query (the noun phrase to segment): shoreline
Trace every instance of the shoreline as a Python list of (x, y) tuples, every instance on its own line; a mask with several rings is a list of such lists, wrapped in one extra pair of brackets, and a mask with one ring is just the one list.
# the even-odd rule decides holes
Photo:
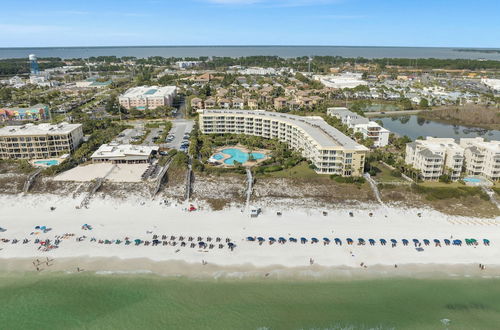
[(122, 259), (115, 257), (76, 257), (51, 259), (49, 267), (41, 266), (42, 270), (38, 272), (33, 267), (34, 258), (0, 258), (0, 276), (34, 275), (43, 277), (60, 274), (73, 275), (83, 274), (88, 275), (119, 276), (152, 276), (169, 279), (208, 280), (243, 280), (312, 281), (348, 281), (390, 279), (428, 279), (432, 280), (453, 279), (495, 279), (500, 278), (500, 265), (488, 265), (485, 270), (480, 270), (477, 264), (399, 264), (397, 268), (387, 265), (372, 265), (367, 268), (344, 266), (325, 266), (319, 265), (292, 267), (288, 267), (281, 265), (272, 265), (259, 267), (249, 264), (229, 265), (223, 266), (210, 263), (206, 265), (189, 263), (181, 260), (154, 261), (146, 258)]

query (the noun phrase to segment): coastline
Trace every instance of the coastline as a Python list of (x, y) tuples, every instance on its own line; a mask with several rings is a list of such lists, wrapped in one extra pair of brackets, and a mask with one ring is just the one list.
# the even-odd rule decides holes
[(500, 265), (490, 265), (484, 270), (480, 270), (477, 264), (399, 264), (397, 268), (389, 265), (372, 265), (367, 268), (346, 266), (324, 266), (320, 265), (289, 267), (277, 264), (259, 267), (250, 264), (228, 265), (223, 266), (215, 264), (203, 265), (199, 263), (195, 264), (180, 260), (154, 261), (147, 258), (123, 259), (115, 257), (76, 257), (51, 259), (50, 265), (37, 272), (32, 265), (34, 258), (0, 258), (0, 276), (21, 276), (25, 274), (32, 274), (43, 278), (49, 276), (64, 274), (70, 276), (74, 276), (82, 274), (104, 276), (151, 276), (164, 278), (212, 281), (226, 280), (289, 281), (297, 282), (308, 281), (348, 281), (390, 279), (429, 279), (433, 280), (458, 279), (500, 279)]

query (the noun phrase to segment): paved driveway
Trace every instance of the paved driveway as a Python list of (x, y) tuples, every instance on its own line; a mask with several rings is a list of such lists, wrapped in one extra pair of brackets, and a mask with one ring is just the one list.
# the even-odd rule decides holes
[(179, 150), (185, 133), (190, 133), (192, 130), (194, 124), (194, 120), (177, 119), (172, 121), (173, 126), (171, 131), (170, 132), (174, 135), (174, 139), (172, 142), (165, 144), (169, 148), (173, 148)]

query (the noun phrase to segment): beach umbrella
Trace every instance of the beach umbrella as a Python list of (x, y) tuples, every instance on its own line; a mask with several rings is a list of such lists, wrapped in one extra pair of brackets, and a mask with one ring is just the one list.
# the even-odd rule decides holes
[(231, 242), (229, 242), (228, 245), (229, 248), (235, 247), (235, 244)]
[(350, 238), (348, 238), (345, 240), (349, 243), (352, 243), (354, 241)]
[(139, 239), (137, 239), (134, 241), (136, 245), (142, 244), (140, 243), (143, 242)]
[(373, 239), (369, 239), (369, 243), (371, 244), (375, 244), (375, 240)]
[(450, 244), (450, 240), (446, 239), (444, 239), (445, 244), (448, 245)]
[(330, 242), (330, 239), (329, 239), (325, 237), (322, 239), (326, 242)]
[(303, 237), (300, 238), (302, 239), (300, 239), (302, 243), (308, 242), (307, 241), (307, 239)]
[(290, 237), (289, 240), (291, 242), (297, 242), (297, 239), (293, 237)]
[(46, 230), (46, 226), (42, 226), (41, 225), (40, 230)]
[(487, 239), (483, 239), (483, 243), (486, 245), (489, 245), (490, 243), (491, 242)]
[(338, 238), (336, 238), (333, 240), (337, 243), (340, 243), (342, 241)]
[(278, 241), (283, 243), (287, 241), (286, 240), (284, 237), (279, 237)]
[(258, 237), (257, 240), (260, 242), (262, 242), (266, 240), (262, 237)]
[(386, 244), (388, 242), (384, 239), (380, 239), (380, 241), (382, 244)]
[(415, 243), (419, 243), (419, 241), (420, 240), (416, 239), (411, 240)]
[(428, 239), (425, 239), (423, 240), (424, 244), (429, 244), (430, 243)]
[(453, 243), (455, 245), (461, 245), (462, 243), (462, 241), (460, 240), (454, 240)]
[(360, 242), (364, 243), (366, 241), (362, 238), (358, 238), (358, 242)]
[(392, 241), (390, 242), (396, 244), (397, 242), (397, 240), (393, 239), (389, 240)]
[(313, 237), (312, 239), (311, 237), (311, 241), (315, 243), (319, 242), (319, 240), (318, 239)]
[(471, 243), (477, 243), (477, 240), (475, 239), (470, 239)]
[(198, 243), (200, 247), (201, 246), (207, 245), (205, 243), (201, 241), (201, 242)]
[(402, 239), (403, 244), (408, 244), (408, 240), (406, 239)]
[(432, 240), (435, 242), (433, 243), (440, 243), (440, 241), (441, 240), (437, 239)]
[(247, 237), (247, 241), (254, 241), (256, 240), (252, 237)]
[(40, 229), (40, 226), (35, 226), (35, 229)]
[(268, 240), (272, 242), (275, 242), (277, 240), (273, 237), (269, 237), (269, 239)]

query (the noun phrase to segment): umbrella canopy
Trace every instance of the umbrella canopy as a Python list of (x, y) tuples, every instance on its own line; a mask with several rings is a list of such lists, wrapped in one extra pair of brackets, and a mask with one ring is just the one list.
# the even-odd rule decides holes
[(375, 240), (373, 239), (369, 239), (370, 244), (371, 243), (375, 243)]
[(297, 242), (297, 239), (292, 237), (291, 238), (290, 236), (289, 241), (293, 242)]
[(200, 247), (201, 246), (207, 245), (205, 243), (201, 241), (201, 242), (198, 243)]
[(483, 243), (485, 243), (489, 244), (491, 242), (487, 239), (483, 239)]
[(262, 242), (266, 240), (262, 237), (258, 237), (257, 240), (260, 242)]
[(138, 244), (140, 244), (142, 241), (139, 239), (135, 239), (134, 242)]
[(362, 238), (358, 238), (358, 241), (360, 242), (364, 242), (366, 241)]
[(380, 239), (380, 242), (385, 244), (387, 241), (384, 239)]
[(423, 240), (425, 244), (428, 244), (429, 242), (429, 240), (427, 239), (425, 239)]
[(269, 239), (268, 240), (273, 242), (277, 240), (273, 237), (269, 237)]
[(402, 239), (402, 242), (406, 244), (408, 243), (408, 240), (406, 239)]
[(247, 241), (255, 241), (255, 239), (254, 238), (249, 236), (248, 238), (247, 236)]
[(446, 239), (444, 239), (445, 244), (450, 244), (450, 240)]
[(234, 243), (230, 242), (229, 244), (228, 242), (228, 247), (233, 247), (236, 245)]
[(353, 242), (354, 241), (350, 238), (345, 239), (349, 242)]
[(416, 239), (411, 240), (415, 243), (419, 243), (419, 241), (420, 240)]
[(311, 237), (311, 241), (314, 242), (318, 242), (319, 240), (318, 239), (313, 237), (312, 239)]
[(286, 242), (286, 239), (282, 237), (279, 237), (278, 241), (279, 239), (279, 242)]
[(329, 239), (325, 237), (322, 239), (326, 242), (330, 242), (330, 239)]
[(390, 242), (396, 244), (397, 242), (397, 240), (393, 239), (389, 240), (392, 241)]
[(301, 239), (301, 242), (307, 242), (307, 239), (303, 237), (301, 237), (300, 241)]
[(441, 240), (437, 239), (432, 240), (436, 243), (440, 243), (440, 241)]
[(335, 238), (334, 241), (336, 242), (340, 242), (342, 241), (338, 238)]

